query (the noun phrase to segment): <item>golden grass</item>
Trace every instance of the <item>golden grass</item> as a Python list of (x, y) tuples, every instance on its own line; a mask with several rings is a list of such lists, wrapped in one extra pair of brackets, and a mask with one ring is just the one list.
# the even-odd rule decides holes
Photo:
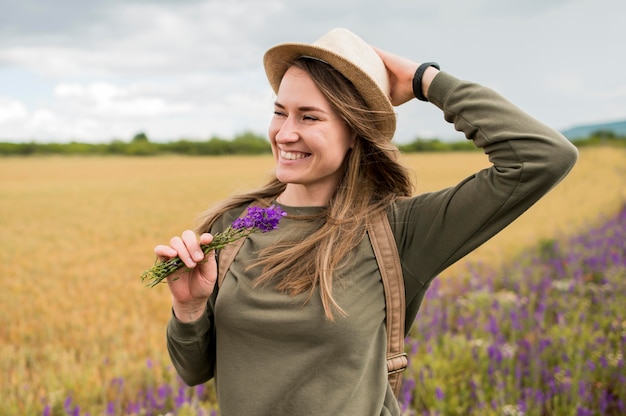
[[(208, 206), (231, 193), (261, 185), (273, 168), (271, 156), (197, 158), (183, 157), (129, 158), (113, 157), (49, 157), (0, 159), (0, 305), (0, 414), (38, 414), (41, 410), (41, 397), (55, 397), (62, 401), (70, 392), (84, 411), (91, 409), (93, 415), (107, 396), (107, 384), (115, 377), (124, 377), (130, 395), (150, 377), (158, 377), (168, 365), (163, 329), (169, 317), (169, 296), (166, 287), (144, 288), (137, 276), (154, 261), (152, 247), (195, 225), (195, 218)], [(600, 215), (614, 213), (626, 199), (626, 151), (608, 148), (584, 149), (578, 164), (568, 178), (511, 226), (468, 257), (467, 261), (499, 262), (540, 240), (577, 232)], [(488, 164), (482, 153), (412, 154), (403, 156), (403, 161), (415, 171), (419, 192), (425, 192), (451, 185)], [(150, 376), (146, 375), (146, 360), (155, 362)]]

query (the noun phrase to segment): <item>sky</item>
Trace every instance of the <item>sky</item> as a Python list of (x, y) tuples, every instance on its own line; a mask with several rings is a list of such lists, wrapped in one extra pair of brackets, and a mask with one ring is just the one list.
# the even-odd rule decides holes
[[(420, 62), (435, 61), (450, 74), (489, 86), (538, 119), (559, 130), (586, 124), (626, 119), (626, 63), (624, 21), (626, 17), (625, 0), (304, 0), (27, 0), (0, 0), (0, 142), (106, 142), (129, 139), (143, 131), (152, 141), (205, 140), (215, 136), (228, 139), (247, 131), (265, 135), (272, 115), (274, 96), (263, 71), (262, 58), (266, 49), (283, 42), (313, 42), (334, 27), (346, 27), (371, 44)], [(404, 144), (418, 137), (457, 140), (461, 138), (434, 105), (413, 100), (397, 108), (398, 124), (395, 141)]]

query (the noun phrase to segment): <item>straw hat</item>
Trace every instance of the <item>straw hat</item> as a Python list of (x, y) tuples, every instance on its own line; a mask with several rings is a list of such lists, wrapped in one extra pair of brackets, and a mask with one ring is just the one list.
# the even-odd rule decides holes
[(396, 123), (395, 113), (389, 98), (390, 88), (388, 74), (384, 63), (375, 51), (362, 39), (347, 29), (339, 28), (331, 30), (312, 44), (294, 43), (283, 43), (269, 49), (264, 56), (264, 64), (267, 77), (273, 90), (277, 93), (283, 76), (293, 61), (300, 57), (312, 57), (323, 61), (329, 64), (351, 81), (367, 103), (371, 110), (378, 111), (389, 115), (378, 123), (378, 129), (386, 140), (391, 140), (395, 131)]

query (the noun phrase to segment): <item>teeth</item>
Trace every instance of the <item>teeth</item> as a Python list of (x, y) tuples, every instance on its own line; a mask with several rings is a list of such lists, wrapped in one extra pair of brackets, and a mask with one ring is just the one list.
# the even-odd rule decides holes
[(301, 153), (291, 152), (281, 151), (281, 158), (289, 160), (296, 160), (305, 158), (307, 156), (305, 153)]

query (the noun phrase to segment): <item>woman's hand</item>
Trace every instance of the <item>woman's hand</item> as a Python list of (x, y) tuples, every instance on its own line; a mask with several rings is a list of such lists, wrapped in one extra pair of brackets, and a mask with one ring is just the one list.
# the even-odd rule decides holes
[[(393, 105), (398, 106), (414, 98), (413, 85), (413, 78), (418, 67), (419, 63), (395, 54), (373, 47), (376, 53), (380, 56), (388, 71), (390, 84), (390, 98)], [(428, 90), (433, 79), (439, 71), (433, 67), (429, 67), (422, 77), (422, 92), (428, 98)]]
[(172, 303), (174, 312), (177, 318), (185, 323), (197, 320), (205, 310), (208, 299), (214, 289), (217, 277), (217, 266), (214, 251), (204, 255), (199, 244), (209, 244), (213, 239), (213, 235), (206, 233), (202, 234), (198, 240), (194, 232), (186, 229), (180, 236), (173, 237), (170, 241), (170, 245), (159, 245), (155, 247), (154, 252), (160, 260), (167, 260), (178, 256), (187, 267), (173, 273), (167, 277), (167, 282), (172, 295)]

